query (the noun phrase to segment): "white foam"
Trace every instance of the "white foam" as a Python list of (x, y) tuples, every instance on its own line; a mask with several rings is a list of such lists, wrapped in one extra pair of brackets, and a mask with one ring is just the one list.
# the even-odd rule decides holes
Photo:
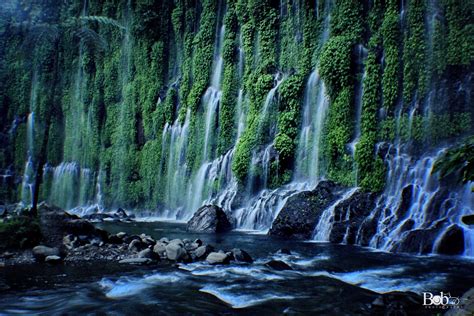
[(214, 296), (223, 302), (229, 305), (233, 308), (238, 309), (244, 308), (261, 304), (268, 301), (275, 300), (291, 300), (295, 298), (294, 296), (284, 295), (279, 295), (268, 293), (259, 295), (243, 294), (234, 294), (229, 291), (237, 287), (233, 286), (223, 287), (218, 287), (209, 285), (199, 290), (200, 292), (207, 293)]

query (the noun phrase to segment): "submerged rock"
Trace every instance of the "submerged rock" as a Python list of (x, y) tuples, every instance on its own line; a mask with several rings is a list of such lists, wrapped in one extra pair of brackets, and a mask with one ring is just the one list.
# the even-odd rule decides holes
[(187, 222), (187, 230), (194, 232), (217, 233), (221, 233), (229, 231), (233, 228), (227, 215), (223, 209), (218, 206), (214, 205), (207, 205), (198, 209), (191, 219)]
[(121, 260), (120, 259), (119, 263), (124, 264), (134, 264), (138, 265), (149, 264), (153, 262), (151, 259), (147, 258), (129, 258)]
[(315, 226), (324, 210), (339, 198), (343, 192), (343, 188), (330, 181), (321, 181), (313, 191), (306, 191), (296, 194), (289, 198), (273, 223), (268, 235), (278, 236), (286, 238), (292, 238), (309, 239), (312, 235)]
[(293, 268), (291, 267), (286, 263), (282, 261), (278, 260), (273, 260), (266, 262), (264, 265), (272, 269), (280, 271), (287, 270), (293, 270)]

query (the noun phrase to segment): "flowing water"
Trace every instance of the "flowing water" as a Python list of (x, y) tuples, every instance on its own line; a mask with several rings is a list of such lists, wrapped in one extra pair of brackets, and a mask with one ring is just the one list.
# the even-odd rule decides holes
[[(9, 292), (1, 292), (0, 313), (13, 315), (24, 314), (31, 315), (110, 313), (115, 315), (155, 313), (174, 314), (250, 314), (261, 313), (268, 315), (289, 313), (304, 314), (350, 314), (369, 315), (368, 305), (381, 293), (392, 291), (411, 291), (420, 294), (425, 291), (437, 292), (443, 291), (457, 297), (474, 285), (471, 261), (459, 258), (405, 256), (367, 250), (352, 246), (310, 243), (273, 239), (266, 236), (236, 232), (224, 235), (203, 235), (185, 233), (185, 225), (166, 223), (147, 223), (117, 224), (109, 223), (101, 226), (114, 232), (125, 231), (133, 234), (144, 232), (156, 238), (163, 236), (170, 238), (199, 238), (222, 249), (241, 248), (247, 250), (256, 261), (252, 264), (233, 264), (222, 266), (211, 266), (204, 263), (180, 264), (176, 267), (165, 264), (148, 267), (135, 267), (112, 265), (58, 266), (44, 265), (5, 267), (0, 272), (1, 283), (10, 287)], [(263, 264), (272, 259), (281, 260), (291, 265), (294, 270), (286, 271), (274, 271)], [(281, 248), (291, 249), (291, 255), (275, 253)]]

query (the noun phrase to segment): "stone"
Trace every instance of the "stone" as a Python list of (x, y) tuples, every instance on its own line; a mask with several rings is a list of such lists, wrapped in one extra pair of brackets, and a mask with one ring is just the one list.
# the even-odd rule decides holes
[(198, 244), (199, 247), (203, 245), (203, 244), (202, 240), (198, 239), (197, 239), (193, 241), (195, 242), (194, 243)]
[(154, 239), (149, 236), (142, 237), (142, 242), (150, 246), (152, 246), (157, 242)]
[(128, 235), (124, 237), (123, 240), (125, 243), (130, 244), (133, 240), (137, 240), (141, 241), (141, 238), (139, 236), (135, 235), (131, 235), (131, 236)]
[(474, 214), (470, 215), (468, 215), (462, 216), (461, 220), (464, 224), (469, 225), (474, 225)]
[(61, 257), (56, 255), (50, 255), (45, 258), (45, 262), (50, 263), (58, 263), (62, 261)]
[(75, 241), (77, 241), (77, 237), (71, 234), (69, 234), (63, 237), (63, 244), (66, 248), (71, 249), (75, 248), (79, 243)]
[(174, 239), (170, 241), (169, 240), (168, 244), (177, 244), (181, 246), (182, 247), (184, 247), (184, 242), (180, 239)]
[(288, 264), (282, 261), (278, 260), (273, 260), (266, 262), (264, 265), (272, 269), (280, 271), (287, 270), (294, 270)]
[(320, 181), (314, 190), (298, 193), (290, 197), (285, 204), (274, 221), (268, 235), (278, 236), (285, 238), (310, 239), (317, 223), (324, 210), (342, 196), (344, 189), (331, 181)]
[(148, 248), (139, 252), (137, 256), (139, 258), (148, 258), (154, 260), (159, 260), (159, 255), (154, 252), (150, 249)]
[(206, 260), (209, 264), (213, 265), (220, 264), (229, 264), (230, 260), (230, 258), (227, 254), (218, 252), (211, 252), (206, 258)]
[(192, 251), (197, 249), (200, 245), (196, 243), (189, 243), (185, 244), (185, 249), (188, 251)]
[(454, 224), (449, 227), (443, 234), (436, 250), (436, 252), (440, 254), (451, 255), (460, 255), (464, 253), (464, 247), (465, 243), (464, 236), (464, 230), (459, 226)]
[(169, 239), (165, 237), (164, 237), (159, 240), (159, 241), (163, 243), (168, 244), (169, 243)]
[(149, 264), (153, 262), (154, 261), (148, 258), (128, 258), (119, 261), (120, 264), (129, 264), (140, 265)]
[(196, 260), (203, 260), (214, 250), (212, 246), (208, 245), (205, 245), (198, 247), (193, 253)]
[(118, 208), (116, 212), (115, 211), (114, 215), (122, 219), (128, 218), (129, 217), (126, 211), (122, 208)]
[(231, 251), (234, 260), (238, 262), (253, 263), (253, 260), (251, 256), (245, 251), (241, 249), (235, 248)]
[(96, 229), (93, 224), (92, 225), (89, 221), (82, 219), (73, 219), (71, 220), (70, 220), (65, 223), (65, 227), (66, 231), (70, 234), (77, 235), (96, 235)]
[(42, 245), (41, 245), (34, 247), (32, 250), (34, 257), (39, 260), (43, 260), (47, 257), (50, 256), (60, 256), (60, 252), (58, 248), (53, 248)]
[(328, 238), (331, 243), (342, 243), (343, 241), (348, 244), (354, 244), (356, 240), (357, 234), (363, 222), (375, 207), (376, 195), (372, 193), (361, 191), (363, 190), (357, 190), (344, 200), (339, 201), (334, 209), (334, 215), (332, 228)]
[(131, 251), (137, 252), (143, 250), (145, 247), (141, 240), (140, 240), (135, 239), (130, 242), (128, 249)]
[(440, 221), (432, 227), (425, 229), (418, 229), (412, 230), (406, 233), (405, 237), (392, 251), (398, 252), (402, 252), (422, 254), (427, 254), (432, 252), (433, 246), (443, 227), (446, 221)]
[(120, 232), (116, 234), (117, 237), (121, 239), (125, 238), (127, 235), (128, 234), (124, 232)]
[(177, 261), (184, 260), (187, 255), (186, 251), (180, 244), (176, 243), (171, 243), (166, 246), (166, 252), (167, 258), (168, 260)]
[(153, 248), (153, 252), (160, 256), (161, 257), (165, 257), (166, 255), (166, 244), (162, 243), (163, 242), (158, 241)]
[(119, 237), (116, 235), (110, 235), (108, 238), (108, 242), (112, 244), (121, 244), (123, 243), (123, 239)]
[(222, 233), (230, 231), (232, 227), (231, 223), (227, 215), (223, 209), (218, 206), (214, 205), (206, 205), (198, 209), (193, 216), (187, 223), (187, 230), (192, 232), (215, 233)]

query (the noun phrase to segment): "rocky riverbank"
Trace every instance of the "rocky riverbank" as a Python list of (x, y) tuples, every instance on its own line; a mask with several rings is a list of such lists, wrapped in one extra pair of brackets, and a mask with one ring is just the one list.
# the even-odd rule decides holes
[[(46, 262), (52, 264), (64, 264), (96, 261), (115, 262), (123, 264), (144, 264), (151, 265), (163, 261), (171, 263), (188, 263), (198, 261), (205, 261), (210, 264), (227, 264), (232, 261), (244, 263), (252, 263), (254, 259), (243, 249), (217, 249), (213, 246), (205, 243), (201, 240), (175, 239), (170, 240), (166, 237), (156, 240), (147, 234), (132, 235), (122, 232), (115, 234), (110, 234), (106, 231), (95, 227), (89, 220), (70, 214), (58, 208), (45, 204), (41, 204), (38, 211), (39, 217), (40, 236), (34, 236), (39, 243), (30, 249), (6, 249), (0, 257), (0, 265), (6, 265), (25, 264), (37, 262)], [(201, 209), (201, 214), (213, 210), (215, 215), (220, 216), (219, 210), (211, 207)], [(130, 218), (123, 209), (119, 218), (126, 219)], [(220, 219), (209, 222), (208, 228), (215, 224), (219, 226)], [(200, 227), (189, 225), (198, 231)]]

